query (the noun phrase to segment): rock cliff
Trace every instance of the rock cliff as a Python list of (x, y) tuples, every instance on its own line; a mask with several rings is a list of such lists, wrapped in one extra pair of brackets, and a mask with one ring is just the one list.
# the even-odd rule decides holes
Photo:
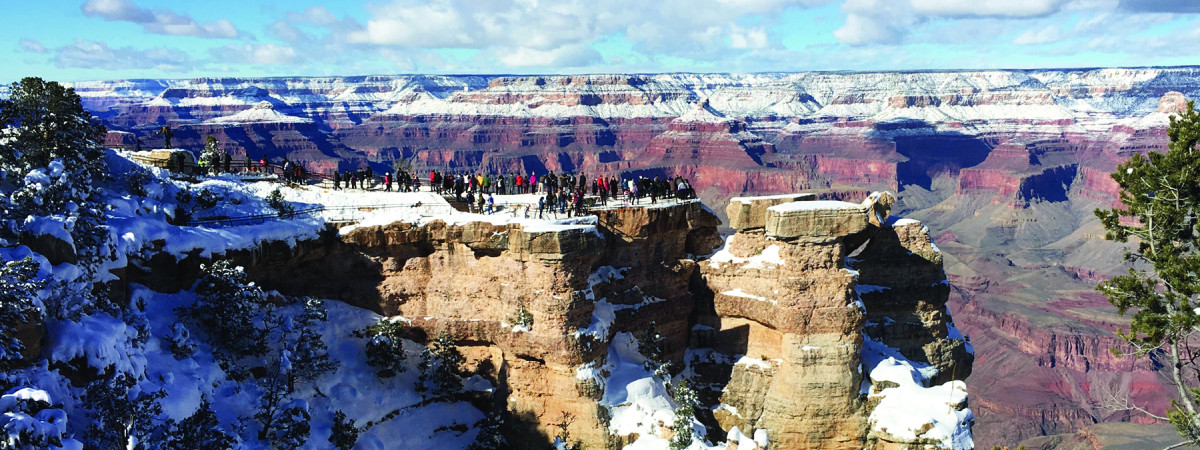
[[(963, 379), (970, 373), (971, 358), (944, 309), (947, 292), (938, 252), (924, 227), (913, 221), (888, 221), (891, 194), (876, 195), (860, 204), (817, 200), (811, 194), (738, 198), (726, 208), (738, 231), (721, 239), (716, 215), (698, 201), (604, 208), (571, 224), (541, 225), (530, 222), (495, 222), (475, 216), (415, 219), (376, 226), (358, 226), (300, 245), (294, 252), (236, 256), (248, 263), (248, 272), (266, 286), (288, 294), (328, 296), (390, 315), (404, 316), (417, 339), (447, 331), (458, 341), (472, 368), (496, 385), (516, 442), (545, 441), (565, 430), (589, 448), (615, 448), (644, 434), (667, 437), (675, 433), (669, 420), (638, 424), (635, 433), (620, 423), (628, 404), (610, 402), (612, 391), (625, 389), (616, 372), (619, 342), (642, 339), (646, 329), (658, 330), (672, 371), (698, 389), (701, 407), (697, 416), (717, 441), (733, 430), (765, 430), (773, 448), (855, 448), (921, 444), (957, 446), (927, 431), (945, 421), (932, 416), (908, 438), (872, 414), (895, 383), (871, 377), (872, 367), (864, 363), (865, 339), (875, 339), (914, 363), (933, 368), (925, 387)], [(518, 324), (518, 310), (530, 313), (532, 323)], [(954, 425), (969, 438), (969, 422)]]

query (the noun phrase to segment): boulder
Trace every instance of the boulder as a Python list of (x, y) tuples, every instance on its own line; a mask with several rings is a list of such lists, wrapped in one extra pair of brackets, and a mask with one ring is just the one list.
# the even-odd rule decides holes
[(729, 218), (729, 226), (736, 230), (742, 230), (765, 227), (766, 222), (766, 209), (772, 206), (799, 201), (808, 201), (816, 199), (816, 195), (811, 193), (795, 193), (782, 195), (746, 197), (738, 197), (732, 198), (726, 208), (726, 213)]

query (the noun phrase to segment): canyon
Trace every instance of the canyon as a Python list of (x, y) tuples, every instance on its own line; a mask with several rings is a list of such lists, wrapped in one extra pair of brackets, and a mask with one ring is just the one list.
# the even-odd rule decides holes
[[(95, 81), (72, 83), (87, 107), (111, 129), (107, 144), (116, 147), (161, 147), (160, 126), (172, 126), (175, 146), (198, 150), (210, 133), (235, 157), (291, 159), (319, 172), (370, 165), (379, 173), (401, 158), (422, 170), (556, 172), (690, 178), (706, 205), (722, 205), (741, 195), (809, 191), (821, 199), (857, 200), (876, 190), (897, 192), (893, 211), (929, 226), (947, 282), (934, 294), (917, 285), (890, 288), (914, 300), (908, 317), (937, 331), (945, 313), (933, 298), (946, 293), (954, 323), (976, 349), (969, 379), (977, 445), (1008, 445), (1045, 435), (1070, 434), (1107, 421), (1153, 422), (1143, 415), (1111, 408), (1112, 400), (1125, 398), (1157, 413), (1169, 404), (1170, 394), (1150, 361), (1114, 357), (1108, 350), (1121, 344), (1112, 333), (1125, 323), (1093, 288), (1096, 281), (1123, 271), (1120, 247), (1105, 241), (1091, 210), (1117, 205), (1116, 186), (1107, 175), (1130, 154), (1165, 149), (1167, 117), (1200, 94), (1200, 68), (1177, 68), (745, 74), (585, 75), (573, 76), (367, 76), (359, 77)], [(760, 328), (770, 311), (729, 291), (770, 299), (733, 274), (677, 263), (688, 238), (673, 249), (643, 248), (634, 237), (648, 230), (631, 230), (629, 251), (677, 290), (690, 284), (680, 273), (707, 273), (719, 291), (689, 314), (700, 321), (731, 314), (746, 324), (709, 323), (718, 336), (731, 326), (771, 343), (762, 352), (785, 361), (772, 369), (785, 374), (799, 355), (789, 334), (803, 328), (788, 322)], [(940, 343), (941, 331), (899, 339), (904, 356), (923, 359), (959, 380), (958, 365), (937, 362), (963, 351)], [(717, 227), (718, 220), (738, 231), (728, 250), (744, 257), (767, 246), (756, 225), (740, 229), (733, 213), (718, 209), (705, 227)], [(398, 277), (380, 311), (424, 314), (430, 303), (402, 290), (404, 285), (432, 282), (411, 273)], [(768, 374), (734, 372), (729, 379), (766, 392), (795, 390)], [(853, 340), (854, 323), (831, 321), (819, 333), (824, 344)], [(758, 398), (729, 398), (766, 420), (781, 411)], [(891, 334), (870, 313), (861, 319), (866, 335), (887, 341)], [(422, 256), (379, 256), (401, 275)], [(916, 268), (899, 276), (934, 285), (937, 271)], [(911, 246), (919, 231), (892, 226), (896, 241)], [(586, 276), (557, 281), (562, 292), (582, 290)], [(832, 278), (827, 260), (813, 263), (813, 276)], [(551, 311), (532, 307), (537, 323), (553, 324)], [(853, 358), (833, 352), (830, 367), (848, 367)], [(580, 326), (589, 314), (577, 310), (561, 319)], [(664, 335), (681, 336), (680, 322), (663, 322)], [(860, 258), (859, 276), (870, 279), (872, 260)], [(489, 256), (500, 250), (484, 245), (474, 252)], [(724, 423), (743, 423), (733, 415), (712, 419)], [(532, 399), (516, 399), (523, 409), (535, 407)], [(860, 295), (871, 312), (872, 291)], [(598, 245), (581, 236), (573, 245)], [(395, 251), (423, 253), (426, 247)]]

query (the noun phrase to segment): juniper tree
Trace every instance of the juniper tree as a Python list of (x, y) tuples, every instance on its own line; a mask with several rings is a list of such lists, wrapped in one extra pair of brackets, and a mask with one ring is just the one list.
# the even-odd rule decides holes
[(675, 419), (673, 423), (673, 429), (675, 433), (668, 446), (672, 450), (679, 450), (689, 447), (693, 441), (693, 428), (692, 423), (695, 418), (695, 410), (699, 403), (695, 392), (685, 380), (681, 380), (674, 386), (673, 399), (678, 406), (674, 411)]
[(25, 344), (18, 335), (19, 325), (41, 322), (44, 313), (36, 301), (38, 291), (44, 287), (45, 281), (37, 277), (39, 268), (37, 264), (29, 257), (19, 261), (9, 261), (0, 266), (0, 372), (5, 372), (18, 366), (24, 358), (26, 350)]
[(402, 322), (383, 319), (358, 334), (366, 338), (365, 349), (367, 364), (377, 369), (376, 373), (381, 378), (390, 378), (407, 369), (407, 362), (401, 335), (403, 328)]
[(353, 419), (348, 419), (344, 412), (337, 410), (333, 415), (331, 427), (331, 433), (328, 440), (333, 447), (339, 450), (349, 450), (353, 448), (357, 442), (361, 430), (355, 426)]
[(465, 374), (462, 367), (466, 360), (458, 350), (455, 341), (446, 331), (442, 331), (422, 354), (422, 359), (418, 366), (420, 373), (418, 381), (417, 391), (423, 393), (432, 383), (433, 393), (438, 396), (445, 396), (458, 393), (462, 388), (462, 378)]
[(264, 355), (269, 349), (267, 343), (269, 332), (262, 324), (261, 318), (272, 308), (261, 288), (249, 282), (246, 275), (240, 267), (234, 267), (228, 261), (220, 260), (203, 267), (204, 275), (194, 288), (199, 297), (194, 305), (180, 310), (182, 316), (206, 332), (215, 350), (225, 359), (235, 359), (239, 357)]
[(159, 400), (167, 395), (165, 391), (145, 392), (134, 388), (137, 382), (134, 378), (124, 374), (116, 374), (89, 382), (85, 387), (84, 406), (91, 411), (91, 422), (88, 426), (84, 442), (89, 448), (121, 448), (131, 441), (140, 443), (139, 448), (153, 448), (166, 439), (167, 433), (158, 417), (163, 412)]
[[(69, 229), (85, 280), (93, 278), (101, 260), (113, 252), (104, 224), (104, 207), (98, 196), (98, 184), (109, 177), (103, 142), (106, 131), (82, 106), (80, 98), (73, 89), (37, 78), (29, 77), (11, 85), (10, 98), (0, 101), (0, 243), (20, 235), (20, 226), (27, 216), (65, 215), (69, 217)], [(91, 305), (93, 298), (90, 292), (83, 292), (83, 305)]]
[(166, 448), (173, 450), (191, 450), (195, 449), (216, 450), (232, 448), (235, 442), (234, 438), (222, 430), (220, 422), (209, 401), (205, 399), (196, 412), (179, 423), (171, 437)]
[(1132, 353), (1138, 356), (1154, 355), (1167, 361), (1165, 369), (1172, 377), (1178, 397), (1162, 419), (1171, 421), (1187, 444), (1200, 444), (1200, 407), (1197, 399), (1200, 395), (1200, 348), (1196, 347), (1200, 331), (1200, 232), (1197, 219), (1200, 214), (1200, 151), (1196, 148), (1200, 140), (1200, 116), (1196, 113), (1193, 102), (1188, 102), (1186, 110), (1180, 115), (1171, 117), (1167, 132), (1170, 142), (1167, 153), (1150, 152), (1146, 155), (1135, 154), (1127, 161), (1119, 165), (1112, 177), (1121, 188), (1120, 199), (1126, 209), (1097, 209), (1096, 213), (1106, 230), (1106, 240), (1135, 243), (1124, 255), (1131, 267), (1127, 273), (1099, 284), (1097, 289), (1105, 294), (1121, 315), (1132, 313), (1128, 330), (1119, 331), (1120, 337), (1132, 346)]

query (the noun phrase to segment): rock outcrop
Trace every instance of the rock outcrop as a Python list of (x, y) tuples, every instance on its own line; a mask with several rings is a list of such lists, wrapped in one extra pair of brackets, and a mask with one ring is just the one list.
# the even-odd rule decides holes
[[(333, 297), (389, 315), (405, 316), (415, 339), (446, 332), (456, 339), (469, 361), (467, 365), (497, 386), (511, 439), (538, 443), (559, 435), (565, 417), (569, 435), (591, 448), (612, 448), (637, 440), (637, 434), (620, 434), (611, 422), (616, 405), (602, 404), (608, 385), (606, 363), (619, 336), (639, 338), (651, 327), (663, 336), (664, 357), (696, 387), (702, 404), (697, 417), (710, 428), (710, 438), (721, 440), (735, 428), (767, 434), (773, 448), (858, 448), (890, 445), (871, 431), (870, 415), (877, 402), (866, 397), (873, 383), (863, 366), (864, 336), (875, 336), (913, 360), (936, 366), (940, 379), (964, 379), (971, 361), (947, 327), (944, 280), (937, 253), (922, 226), (884, 226), (891, 195), (877, 195), (862, 204), (813, 200), (809, 194), (792, 195), (740, 199), (728, 208), (741, 224), (735, 235), (721, 239), (716, 216), (698, 200), (601, 209), (571, 224), (508, 223), (450, 217), (351, 228), (299, 246), (290, 253), (242, 254), (248, 272), (263, 285), (289, 294)], [(893, 286), (894, 297), (859, 297), (864, 277)], [(669, 437), (674, 431), (669, 422), (648, 425), (651, 433)], [(533, 317), (530, 325), (516, 323), (521, 309)], [(307, 273), (302, 281), (288, 274)]]
[(866, 210), (859, 205), (841, 202), (803, 201), (770, 206), (777, 198), (741, 199), (753, 211), (761, 211), (765, 217), (743, 221), (748, 226), (764, 221), (766, 226), (742, 229), (730, 237), (725, 248), (702, 265), (702, 274), (712, 294), (711, 309), (697, 319), (699, 324), (711, 329), (697, 344), (709, 343), (715, 353), (737, 358), (750, 358), (753, 363), (732, 365), (726, 382), (710, 384), (719, 395), (713, 416), (723, 429), (769, 429), (772, 444), (784, 448), (861, 448), (866, 438), (866, 407), (858, 392), (862, 383), (861, 358), (863, 316), (855, 301), (853, 274), (845, 266), (845, 258), (852, 249), (846, 248), (844, 238), (866, 227)]

